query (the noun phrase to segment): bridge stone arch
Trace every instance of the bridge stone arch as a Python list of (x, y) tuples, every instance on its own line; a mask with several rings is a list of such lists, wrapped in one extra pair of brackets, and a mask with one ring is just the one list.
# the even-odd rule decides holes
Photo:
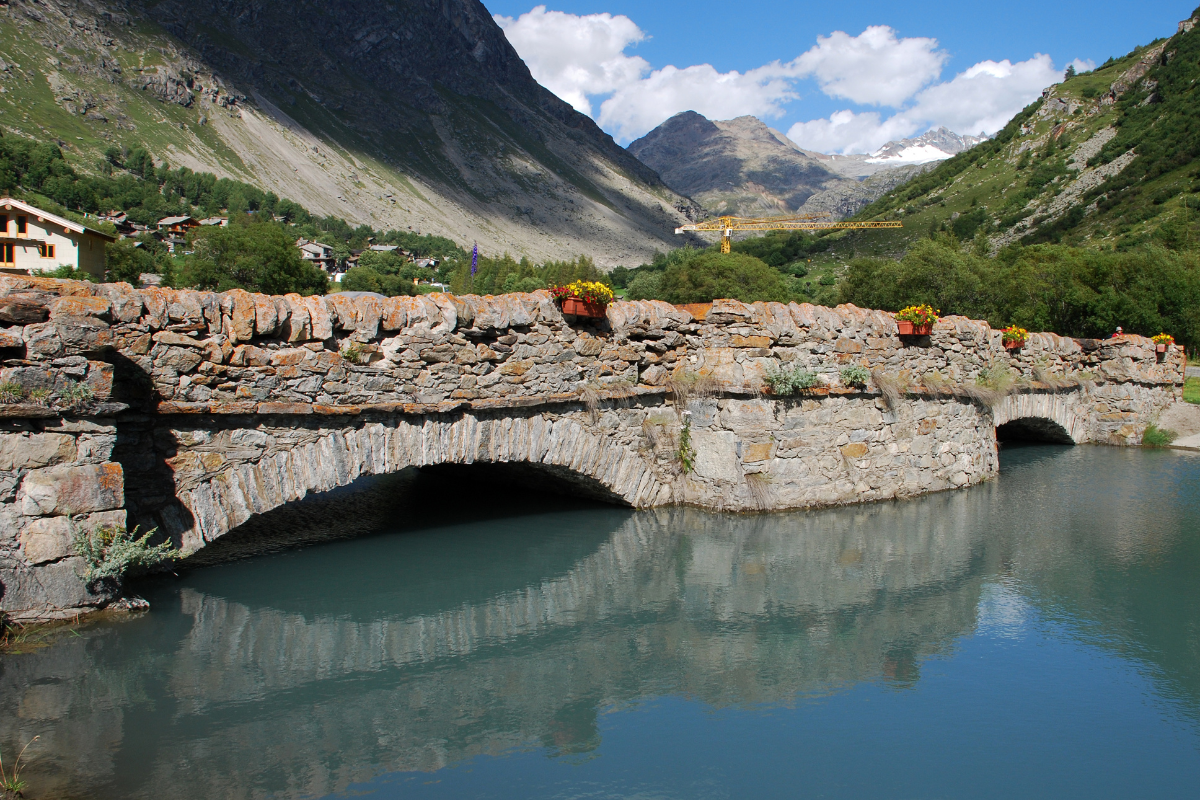
[(1029, 393), (1007, 395), (992, 410), (993, 420), (998, 433), (1002, 427), (1022, 437), (1062, 443), (1078, 444), (1090, 440), (1086, 419), (1075, 412), (1079, 400), (1076, 393), (1068, 394)]
[(178, 452), (167, 462), (174, 474), (176, 507), (155, 513), (156, 521), (190, 554), (252, 518), (305, 496), (345, 486), (363, 476), (391, 474), (407, 468), (455, 464), (523, 464), (545, 471), (579, 485), (584, 491), (626, 506), (645, 507), (671, 502), (672, 488), (655, 474), (653, 463), (618, 438), (587, 424), (586, 413), (555, 415), (540, 413), (513, 414), (511, 410), (502, 415), (461, 414), (420, 417), (381, 415), (377, 418), (314, 419), (301, 417), (242, 419), (243, 428), (233, 418), (176, 419), (172, 432)]

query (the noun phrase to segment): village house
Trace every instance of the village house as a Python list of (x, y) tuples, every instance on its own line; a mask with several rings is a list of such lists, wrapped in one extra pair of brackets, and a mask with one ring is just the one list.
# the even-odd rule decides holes
[(47, 212), (24, 202), (10, 198), (1, 198), (0, 203), (0, 273), (32, 275), (45, 271), (51, 271), (64, 264), (83, 271), (96, 280), (103, 280), (105, 272), (105, 244), (115, 241), (115, 237)]
[(177, 246), (185, 246), (188, 232), (201, 224), (190, 216), (174, 216), (161, 219), (157, 223), (158, 233), (167, 246), (169, 252), (174, 253)]
[(301, 257), (329, 273), (333, 273), (335, 266), (335, 260), (332, 247), (318, 242), (311, 242), (302, 238), (295, 243), (301, 252)]

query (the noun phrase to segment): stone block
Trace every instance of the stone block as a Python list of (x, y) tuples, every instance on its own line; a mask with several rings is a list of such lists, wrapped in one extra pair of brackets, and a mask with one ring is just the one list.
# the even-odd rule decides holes
[(579, 355), (587, 357), (594, 357), (600, 354), (604, 347), (604, 340), (592, 337), (583, 338), (582, 336), (573, 343), (573, 348)]
[(10, 296), (0, 299), (0, 324), (22, 326), (41, 323), (46, 321), (49, 315), (48, 309), (44, 303), (34, 298), (17, 296)]
[(278, 315), (273, 300), (268, 296), (256, 293), (252, 295), (255, 309), (255, 332), (260, 336), (265, 336), (274, 333), (278, 324)]
[(42, 468), (74, 460), (76, 456), (75, 438), (69, 434), (55, 433), (36, 433), (32, 434), (0, 434), (0, 471), (5, 471)]
[(507, 362), (501, 365), (498, 369), (499, 374), (505, 376), (522, 376), (534, 366), (533, 360), (525, 360), (523, 361), (517, 361)]
[(773, 443), (768, 442), (764, 443), (755, 443), (743, 445), (742, 453), (742, 459), (743, 463), (755, 463), (770, 460), (773, 454)]
[(851, 460), (859, 459), (866, 456), (869, 452), (869, 448), (865, 443), (859, 442), (855, 442), (841, 446), (840, 450), (844, 458)]
[(329, 309), (326, 305), (324, 298), (317, 296), (311, 296), (304, 299), (305, 306), (309, 314), (312, 338), (321, 341), (327, 340), (333, 336), (333, 323)]
[(270, 364), (273, 366), (285, 366), (301, 364), (307, 361), (315, 360), (315, 354), (311, 351), (305, 348), (290, 348), (275, 351), (270, 354)]
[(734, 335), (729, 338), (731, 346), (737, 348), (769, 348), (771, 344), (770, 338), (766, 336), (758, 336), (754, 335), (748, 336)]
[(224, 294), (232, 300), (229, 317), (230, 325), (227, 334), (233, 343), (243, 342), (251, 340), (255, 334), (257, 315), (256, 305), (253, 295), (241, 289), (233, 289)]
[(654, 365), (644, 370), (640, 377), (640, 382), (646, 385), (655, 386), (660, 386), (666, 383), (670, 375), (665, 368), (658, 365)]
[(65, 351), (64, 343), (58, 333), (58, 327), (53, 323), (47, 322), (38, 324), (28, 325), (23, 328), (22, 334), (28, 356), (35, 358), (54, 358), (62, 355)]
[(0, 329), (0, 349), (23, 348), (24, 346), (23, 330), (17, 326), (12, 328)]
[(108, 363), (95, 361), (89, 361), (86, 383), (91, 391), (94, 399), (100, 401), (106, 401), (111, 398), (114, 376), (114, 366)]
[(192, 371), (204, 360), (203, 355), (191, 348), (168, 346), (161, 348), (154, 360), (156, 368), (168, 368), (179, 374), (184, 374)]
[(121, 508), (124, 504), (123, 473), (120, 464), (110, 463), (97, 465), (51, 467), (30, 472), (22, 482), (20, 493), (22, 511), (27, 516), (70, 515)]
[(57, 320), (62, 317), (103, 317), (109, 314), (111, 303), (107, 298), (91, 296), (66, 296), (51, 301), (48, 305), (51, 320)]
[(54, 561), (74, 555), (72, 540), (73, 534), (71, 523), (66, 516), (36, 518), (21, 531), (19, 539), (26, 562), (35, 565)]
[(207, 409), (208, 413), (217, 414), (252, 414), (256, 412), (257, 408), (257, 402), (251, 400), (249, 401), (226, 401), (212, 402), (207, 405)]
[(257, 413), (262, 414), (313, 414), (313, 406), (307, 403), (271, 402), (263, 402), (258, 405), (257, 409)]
[(78, 353), (100, 351), (113, 345), (113, 334), (108, 325), (95, 317), (71, 316), (62, 316), (52, 321), (65, 348), (70, 351)]
[(172, 331), (161, 331), (153, 335), (153, 341), (165, 345), (188, 347), (199, 349), (205, 347), (203, 342), (190, 336)]

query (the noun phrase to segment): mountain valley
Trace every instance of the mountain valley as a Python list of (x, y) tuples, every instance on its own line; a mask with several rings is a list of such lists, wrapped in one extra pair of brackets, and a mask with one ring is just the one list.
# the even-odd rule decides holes
[(567, 258), (586, 252), (602, 266), (637, 263), (678, 243), (673, 228), (704, 213), (693, 202), (672, 190), (594, 124), (535, 82), (483, 5), (475, 0), (424, 2), (225, 0), (203, 7), (180, 0), (117, 2), (113, 0), (12, 0), (0, 8), (0, 124), (8, 134), (56, 142), (76, 169), (95, 169), (106, 149), (144, 147), (161, 161), (256, 184), (325, 214), (373, 226), (433, 233), (534, 259)]

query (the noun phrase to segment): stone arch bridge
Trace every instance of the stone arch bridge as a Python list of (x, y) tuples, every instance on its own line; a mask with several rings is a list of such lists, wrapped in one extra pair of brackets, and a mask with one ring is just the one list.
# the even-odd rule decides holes
[[(71, 545), (71, 526), (120, 525), (156, 527), (191, 554), (260, 513), (363, 477), (443, 464), (519, 465), (585, 493), (636, 508), (678, 504), (737, 511), (811, 507), (903, 497), (978, 483), (997, 474), (997, 432), (1059, 441), (1130, 444), (1181, 391), (1184, 359), (1177, 347), (1162, 355), (1142, 336), (1093, 342), (1035, 333), (1020, 351), (1008, 351), (986, 322), (944, 317), (929, 336), (900, 338), (891, 315), (857, 308), (727, 301), (685, 309), (658, 302), (614, 302), (602, 321), (564, 317), (546, 292), (495, 297), (271, 297), (238, 291), (215, 293), (5, 277), (0, 284), (0, 413), (6, 424), (0, 435), (0, 608), (20, 618), (63, 615), (104, 602), (82, 585)], [(771, 395), (765, 378), (779, 369), (815, 372), (818, 386), (792, 397)], [(872, 378), (864, 384), (847, 382), (842, 369), (865, 366)]]

